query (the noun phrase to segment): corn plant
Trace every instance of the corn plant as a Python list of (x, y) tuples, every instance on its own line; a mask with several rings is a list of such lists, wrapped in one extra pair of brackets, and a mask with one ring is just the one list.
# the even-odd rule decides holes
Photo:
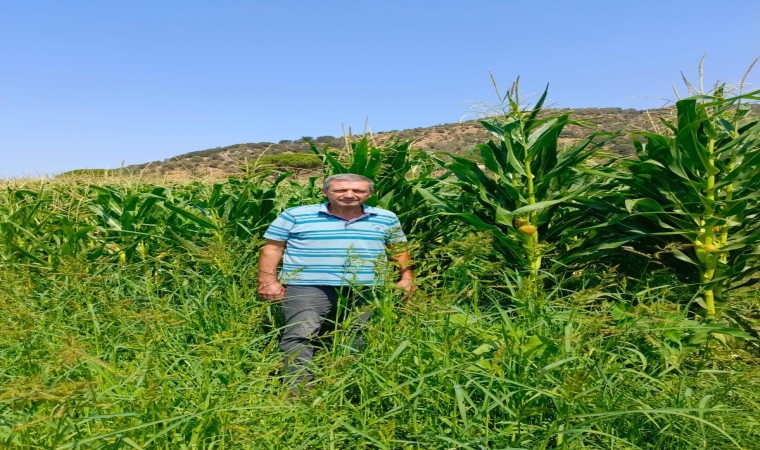
[(192, 253), (197, 253), (200, 249), (195, 242), (201, 237), (213, 235), (217, 230), (217, 226), (190, 202), (188, 190), (180, 190), (176, 192), (170, 187), (138, 187), (132, 192), (116, 186), (98, 186), (92, 185), (92, 189), (98, 193), (96, 199), (89, 205), (98, 221), (104, 236), (105, 248), (117, 252), (122, 263), (134, 256), (137, 251), (142, 257), (161, 248), (176, 246)]
[(26, 189), (13, 190), (9, 188), (0, 207), (0, 240), (1, 248), (0, 257), (4, 263), (15, 263), (25, 261), (35, 262), (41, 264), (45, 264), (44, 259), (40, 258), (39, 249), (41, 242), (40, 238), (33, 230), (40, 226), (38, 210), (44, 209), (48, 201), (44, 192), (38, 192)]
[(82, 205), (79, 195), (69, 195), (69, 188), (51, 187), (41, 184), (17, 189), (9, 189), (0, 201), (0, 261), (11, 264), (30, 264), (36, 267), (48, 269), (57, 267), (63, 258), (75, 257), (86, 251), (90, 238), (90, 234), (95, 228), (80, 212)]
[(720, 300), (724, 290), (760, 271), (760, 129), (760, 121), (742, 101), (760, 99), (760, 91), (732, 97), (726, 96), (725, 86), (719, 86), (712, 94), (691, 96), (675, 103), (677, 116), (674, 122), (663, 120), (667, 133), (640, 132), (635, 135), (636, 158), (626, 164), (630, 175), (622, 180), (628, 188), (625, 204), (630, 216), (624, 223), (632, 235), (665, 239), (675, 256), (694, 266), (700, 275), (699, 300), (710, 319), (716, 317), (716, 300)]
[(590, 204), (603, 194), (600, 182), (593, 171), (585, 169), (584, 165), (603, 143), (595, 134), (566, 148), (561, 148), (559, 141), (560, 134), (567, 125), (577, 123), (570, 120), (569, 114), (545, 114), (542, 108), (547, 96), (546, 89), (532, 110), (523, 110), (519, 104), (518, 87), (516, 82), (501, 101), (506, 107), (503, 116), (482, 121), (482, 125), (496, 138), (478, 146), (483, 161), (482, 165), (462, 157), (447, 154), (437, 159), (456, 179), (454, 185), (461, 195), (426, 195), (431, 201), (447, 214), (458, 218), (478, 230), (492, 232), (501, 252), (532, 280), (538, 279), (544, 256), (558, 248), (564, 252), (562, 263), (569, 262), (583, 250), (588, 254), (594, 229), (605, 225), (594, 221)]
[(264, 173), (245, 179), (231, 179), (226, 182), (214, 184), (207, 198), (198, 199), (199, 206), (204, 213), (212, 216), (214, 224), (227, 235), (243, 239), (259, 238), (277, 214), (277, 188), (291, 173), (286, 173), (279, 175), (273, 181), (268, 180), (269, 173)]

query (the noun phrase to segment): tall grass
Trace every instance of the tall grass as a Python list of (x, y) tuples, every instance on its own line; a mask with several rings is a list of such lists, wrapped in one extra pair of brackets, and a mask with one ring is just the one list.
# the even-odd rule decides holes
[[(256, 300), (252, 290), (220, 271), (210, 274), (181, 265), (173, 266), (160, 291), (145, 275), (145, 263), (114, 264), (94, 277), (74, 273), (29, 284), (24, 273), (3, 271), (2, 305), (4, 322), (0, 355), (4, 368), (0, 376), (0, 441), (4, 446), (26, 448), (235, 448), (278, 449), (347, 448), (480, 448), (751, 448), (756, 441), (760, 375), (741, 350), (724, 350), (709, 338), (709, 332), (732, 332), (691, 321), (667, 297), (666, 289), (633, 307), (628, 294), (610, 287), (548, 293), (549, 308), (539, 311), (522, 306), (503, 307), (507, 302), (492, 291), (484, 295), (478, 307), (445, 289), (423, 292), (414, 304), (400, 307), (394, 290), (379, 290), (373, 302), (376, 312), (366, 332), (367, 348), (358, 355), (342, 344), (349, 330), (337, 329), (334, 348), (320, 351), (315, 362), (316, 389), (294, 399), (278, 381), (277, 314), (270, 304)], [(708, 348), (714, 358), (702, 357)]]

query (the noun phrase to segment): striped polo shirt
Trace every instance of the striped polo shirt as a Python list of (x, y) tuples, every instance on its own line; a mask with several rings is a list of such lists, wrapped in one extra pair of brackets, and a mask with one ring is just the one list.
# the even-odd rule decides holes
[(386, 245), (406, 241), (397, 216), (393, 213), (384, 209), (363, 205), (364, 214), (360, 217), (349, 221), (331, 214), (327, 208), (327, 203), (288, 208), (270, 225), (264, 235), (266, 239), (286, 242), (279, 282), (285, 285), (319, 285), (336, 286), (373, 284), (384, 271), (386, 259)]

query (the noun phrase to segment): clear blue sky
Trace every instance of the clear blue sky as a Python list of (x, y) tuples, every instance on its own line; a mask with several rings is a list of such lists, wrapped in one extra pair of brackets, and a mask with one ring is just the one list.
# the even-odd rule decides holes
[[(645, 109), (659, 107), (674, 99), (673, 85), (684, 91), (680, 73), (697, 82), (699, 62), (704, 55), (706, 85), (719, 81), (738, 82), (760, 51), (760, 0), (510, 1), (483, 0), (389, 1), (140, 0), (120, 1), (0, 0), (0, 177), (38, 176), (80, 168), (110, 168), (168, 158), (188, 152), (233, 144), (326, 135), (340, 136), (344, 127), (360, 134), (367, 123), (374, 132), (429, 126), (477, 117), (473, 105), (497, 103), (488, 72), (492, 73), (504, 90), (520, 75), (522, 96), (539, 93), (548, 82), (550, 102), (557, 107), (615, 107)], [(760, 63), (748, 79), (751, 88), (760, 90)]]

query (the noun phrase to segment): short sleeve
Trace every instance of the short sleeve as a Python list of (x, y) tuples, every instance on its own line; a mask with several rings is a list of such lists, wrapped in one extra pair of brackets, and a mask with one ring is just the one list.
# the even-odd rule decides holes
[(290, 233), (296, 222), (293, 216), (287, 211), (285, 211), (278, 216), (270, 225), (264, 234), (264, 238), (266, 239), (278, 241), (288, 241), (290, 237)]
[(386, 241), (387, 244), (392, 244), (406, 242), (407, 239), (403, 231), (400, 223), (397, 217), (394, 216), (393, 221), (389, 227), (387, 232)]

